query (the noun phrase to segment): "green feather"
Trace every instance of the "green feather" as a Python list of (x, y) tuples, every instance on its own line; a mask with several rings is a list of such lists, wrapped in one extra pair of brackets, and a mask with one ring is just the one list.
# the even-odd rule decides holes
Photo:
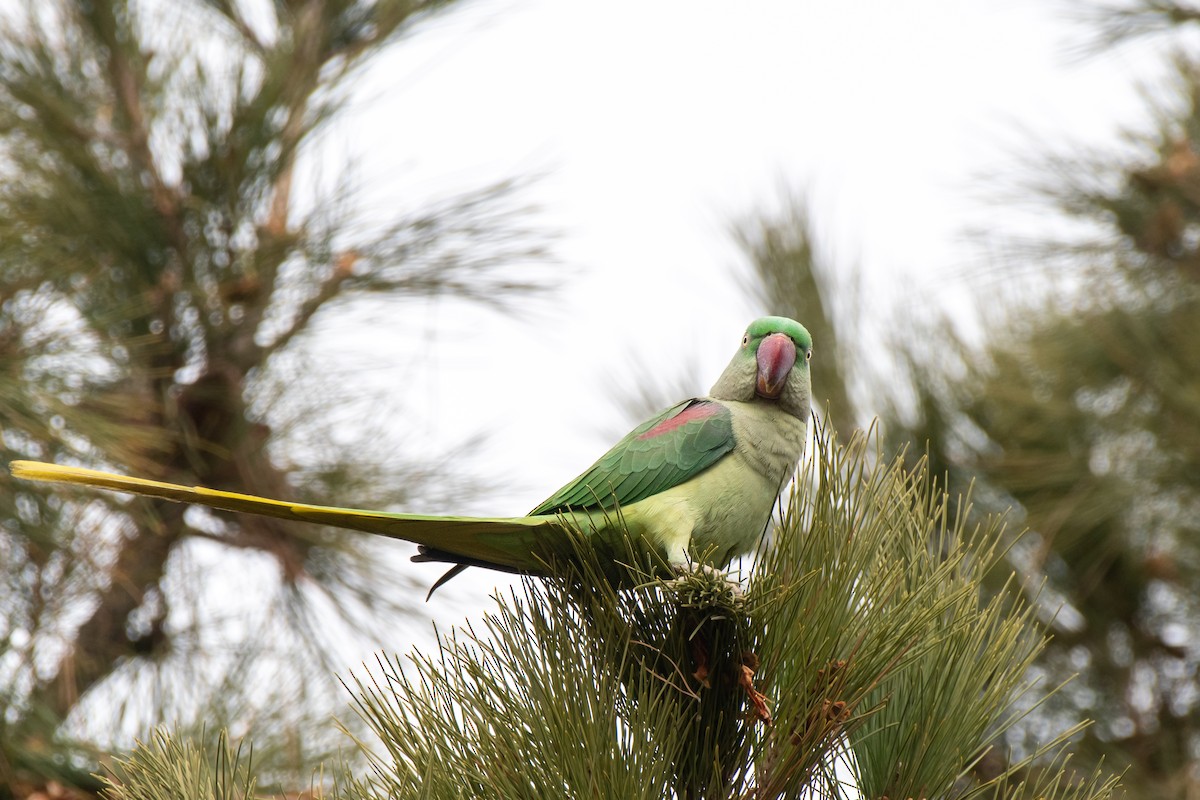
[[(599, 459), (594, 465), (532, 511), (531, 516), (573, 511), (608, 509), (626, 506), (686, 482), (718, 461), (735, 447), (731, 412), (721, 404), (705, 401), (689, 400), (670, 408), (636, 428)], [(682, 423), (659, 435), (644, 437), (654, 428), (696, 407), (699, 403), (710, 413)]]

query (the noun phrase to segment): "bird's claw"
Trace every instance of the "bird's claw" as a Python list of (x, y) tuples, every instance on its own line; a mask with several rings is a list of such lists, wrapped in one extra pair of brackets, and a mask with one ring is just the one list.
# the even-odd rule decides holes
[(730, 578), (728, 573), (704, 563), (688, 563), (671, 566), (677, 577), (667, 581), (667, 585), (681, 595), (689, 600), (688, 605), (712, 605), (716, 604), (738, 606), (744, 602), (745, 597), (741, 583)]

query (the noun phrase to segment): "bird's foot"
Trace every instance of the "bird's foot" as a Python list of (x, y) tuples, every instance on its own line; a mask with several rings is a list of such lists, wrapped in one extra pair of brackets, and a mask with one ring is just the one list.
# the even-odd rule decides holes
[(728, 573), (703, 563), (686, 563), (671, 566), (677, 576), (665, 583), (677, 594), (680, 604), (696, 607), (725, 606), (735, 610), (744, 606), (745, 598), (741, 583), (730, 578)]

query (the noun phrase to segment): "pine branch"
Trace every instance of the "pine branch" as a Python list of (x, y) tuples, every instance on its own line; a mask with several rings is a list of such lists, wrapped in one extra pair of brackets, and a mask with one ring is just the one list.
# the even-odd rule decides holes
[(1135, 0), (1135, 2), (1098, 4), (1094, 6), (1081, 7), (1076, 13), (1086, 25), (1098, 31), (1096, 42), (1087, 49), (1094, 54), (1135, 38), (1163, 33), (1178, 32), (1181, 28), (1200, 22), (1200, 8), (1193, 3), (1176, 0)]
[(252, 52), (261, 57), (267, 52), (267, 45), (256, 30), (249, 24), (242, 12), (240, 5), (230, 0), (200, 0), (205, 4), (216, 11), (228, 21)]
[(352, 277), (358, 257), (352, 250), (338, 255), (329, 274), (318, 286), (316, 292), (304, 300), (294, 313), (288, 326), (273, 338), (269, 351), (282, 351), (298, 335), (306, 331), (310, 322), (315, 315), (341, 294), (347, 283)]
[(136, 51), (137, 36), (127, 22), (130, 12), (120, 4), (120, 10), (109, 2), (81, 3), (81, 14), (90, 25), (98, 43), (107, 53), (107, 63), (110, 85), (124, 119), (127, 151), (139, 175), (148, 181), (151, 201), (167, 229), (169, 238), (183, 263), (187, 262), (187, 238), (184, 234), (179, 211), (179, 200), (174, 190), (166, 185), (150, 145), (149, 123), (143, 108), (144, 76), (144, 55)]
[(180, 740), (160, 731), (151, 741), (138, 747), (129, 757), (115, 759), (111, 768), (111, 776), (106, 780), (109, 797), (115, 800), (249, 800), (258, 796), (251, 753), (233, 745), (223, 731), (213, 750), (197, 746), (194, 742)]
[[(1012, 704), (1026, 691), (1025, 668), (1040, 645), (1028, 608), (978, 600), (981, 576), (1003, 557), (995, 525), (968, 536), (920, 472), (909, 472), (898, 462), (867, 470), (870, 453), (861, 435), (839, 449), (821, 433), (812, 471), (801, 481), (770, 549), (760, 556), (745, 603), (720, 600), (695, 604), (696, 597), (717, 597), (702, 579), (686, 592), (651, 580), (621, 593), (606, 587), (604, 565), (587, 566), (575, 580), (526, 583), (525, 594), (505, 598), (479, 631), (470, 628), (443, 635), (438, 655), (380, 660), (379, 671), (353, 681), (358, 711), (382, 743), (382, 750), (366, 749), (373, 774), (344, 788), (344, 798), (490, 795), (531, 798), (547, 786), (565, 797), (740, 797), (849, 796), (833, 766), (840, 758), (865, 796), (964, 797), (1011, 790), (1017, 773), (1038, 763), (1032, 757), (990, 780), (975, 783), (965, 777), (983, 749), (1016, 722)], [(1061, 761), (1039, 766), (1017, 791), (1046, 791), (1059, 798), (1110, 797), (1115, 781), (1095, 774), (1079, 785), (1065, 777)], [(722, 678), (724, 665), (753, 664), (750, 684)], [(1068, 730), (1051, 740), (1044, 752), (1060, 752)]]

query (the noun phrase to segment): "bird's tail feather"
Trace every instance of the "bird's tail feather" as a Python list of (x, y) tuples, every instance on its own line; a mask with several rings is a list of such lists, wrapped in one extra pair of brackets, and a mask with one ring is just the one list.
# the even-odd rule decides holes
[(71, 467), (42, 462), (14, 461), (9, 465), (12, 476), (27, 480), (87, 486), (154, 497), (224, 510), (334, 526), (401, 539), (423, 545), (436, 552), (458, 557), (463, 561), (523, 572), (542, 572), (545, 565), (534, 544), (544, 534), (561, 533), (560, 521), (554, 517), (481, 518), (429, 516), (321, 506), (277, 500), (196, 486), (191, 487), (77, 467)]

